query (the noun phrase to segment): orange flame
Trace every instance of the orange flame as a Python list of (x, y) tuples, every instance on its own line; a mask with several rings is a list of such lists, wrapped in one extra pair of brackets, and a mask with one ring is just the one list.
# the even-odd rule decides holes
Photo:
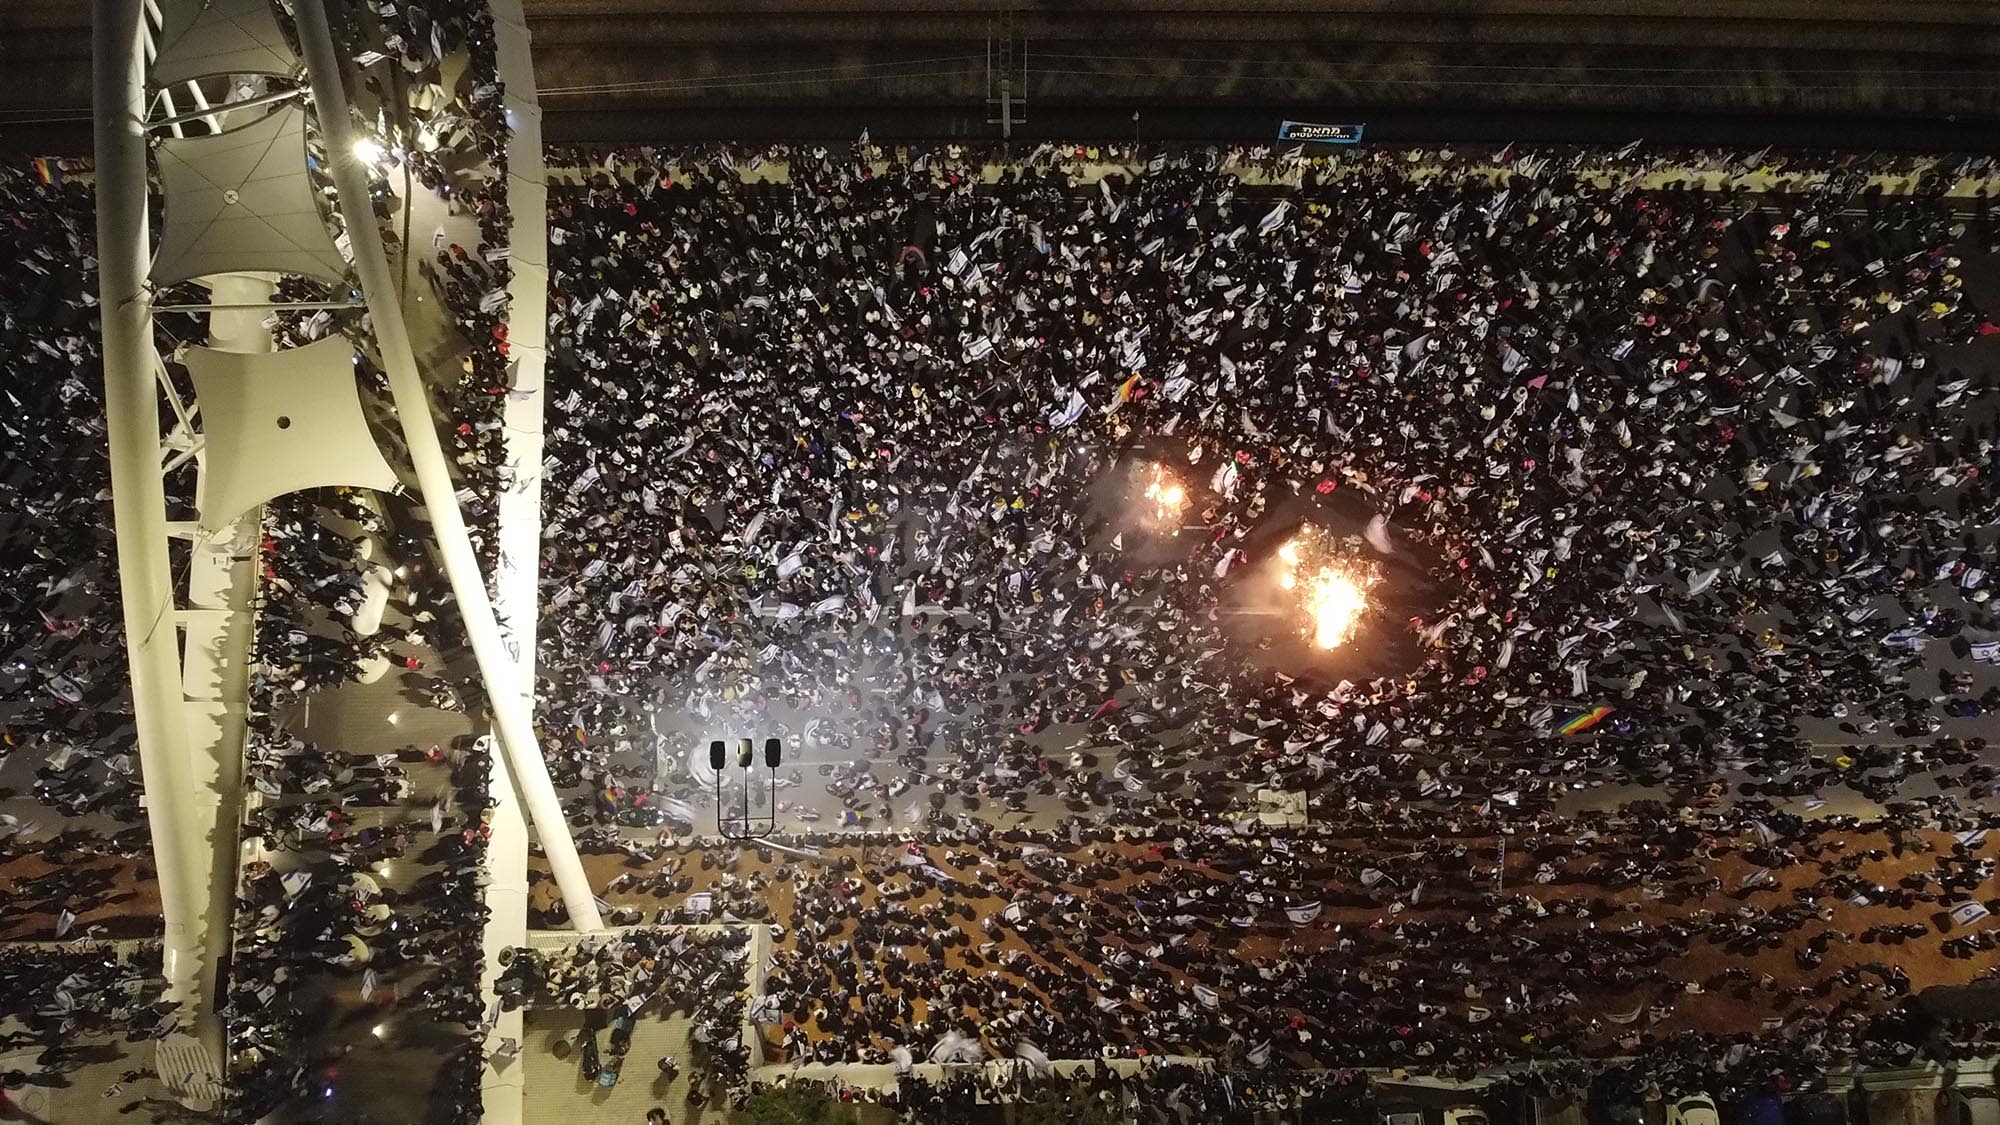
[(1311, 617), (1311, 634), (1316, 645), (1323, 650), (1337, 648), (1351, 638), (1357, 630), (1368, 601), (1363, 586), (1341, 570), (1333, 567), (1325, 567), (1314, 575), (1309, 586), (1306, 601)]
[(1380, 581), (1379, 570), (1362, 562), (1338, 559), (1322, 561), (1315, 557), (1310, 566), (1309, 575), (1302, 580), (1300, 571), (1307, 563), (1307, 553), (1315, 546), (1310, 529), (1282, 545), (1277, 552), (1280, 563), (1277, 582), (1285, 590), (1303, 589), (1303, 606), (1308, 616), (1302, 631), (1321, 649), (1335, 649), (1354, 637), (1369, 606), (1367, 591)]
[(1152, 516), (1155, 523), (1163, 525), (1177, 523), (1188, 502), (1186, 488), (1162, 466), (1155, 464), (1150, 467), (1149, 478), (1143, 494), (1152, 507)]

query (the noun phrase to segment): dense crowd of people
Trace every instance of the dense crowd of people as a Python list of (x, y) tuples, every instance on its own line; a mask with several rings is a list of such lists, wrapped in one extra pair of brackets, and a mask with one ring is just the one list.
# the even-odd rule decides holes
[[(971, 1075), (919, 1080), (921, 1063), (1018, 1059), (1023, 1082), (1050, 1084), (1049, 1059), (1144, 1060), (1144, 1080), (1192, 1113), (1325, 1090), (1362, 1066), (1465, 1075), (1497, 1065), (1638, 1056), (1692, 1073), (1727, 1051), (1761, 1081), (1843, 1062), (1940, 1059), (1990, 1047), (1990, 1031), (1913, 1020), (1911, 993), (1991, 972), (1996, 765), (1975, 721), (2000, 706), (1991, 582), (1997, 508), (1990, 296), (2000, 225), (1945, 190), (1988, 164), (1551, 151), (1302, 153), (1248, 148), (905, 147), (862, 145), (554, 153), (542, 640), (543, 747), (585, 842), (631, 860), (602, 890), (618, 921), (725, 923), (723, 931), (637, 931), (563, 952), (519, 950), (499, 986), (503, 1004), (600, 1005), (584, 1056), (600, 1077), (632, 1020), (683, 1013), (698, 1031), (691, 1103), (748, 1096), (747, 1018), (775, 1061), (894, 1065), (894, 1103), (912, 1120), (989, 1092)], [(227, 1011), (236, 1115), (305, 1100), (387, 1003), (395, 1026), (450, 1029), (441, 1074), (456, 1120), (476, 1119), (486, 1011), (478, 991), (488, 747), (473, 740), (361, 755), (293, 733), (294, 704), (461, 641), (411, 500), (329, 489), (279, 499), (264, 514), (244, 833), (269, 853), (241, 877)], [(0, 618), (0, 771), (34, 778), (0, 817), (0, 849), (43, 850), (64, 818), (101, 818), (59, 847), (137, 855), (138, 789), (110, 547), (91, 285), (88, 190), (55, 174), (0, 172), (1, 339), (6, 372), (0, 546), (21, 578)], [(495, 566), (497, 497), (537, 474), (510, 454), (504, 110), (481, 6), (374, 4), (350, 41), (428, 92), (383, 138), (400, 169), (477, 219), (481, 241), (413, 248), (466, 344), (438, 395), (482, 557)], [(818, 857), (690, 843), (707, 797), (687, 769), (715, 730), (773, 735), (834, 773), (856, 833), (784, 838)], [(58, 958), (10, 953), (0, 983), (54, 1067), (77, 1036), (159, 1032), (145, 961), (82, 945)], [(1316, 651), (1272, 577), (1289, 544), (1309, 540), (1318, 560), (1383, 571), (1377, 606), (1344, 649)], [(1313, 829), (1257, 827), (1255, 790), (1304, 791)], [(382, 558), (400, 563), (386, 624), (351, 627)], [(60, 915), (101, 890), (73, 871), (25, 888)], [(477, 714), (476, 686), (424, 668), (422, 702)], [(359, 327), (317, 311), (277, 317), (284, 345)], [(1116, 1103), (1133, 1079), (1108, 1065), (1064, 1082)], [(745, 966), (748, 926), (770, 927), (772, 961)], [(1755, 194), (1700, 189), (1720, 173), (1759, 177)], [(162, 343), (200, 336), (197, 323), (165, 316)]]
[(1506, 835), (1479, 825), (1388, 821), (1314, 829), (1205, 832), (1189, 823), (1142, 831), (1081, 826), (1062, 832), (998, 829), (971, 817), (940, 834), (851, 833), (782, 840), (819, 858), (700, 845), (632, 856), (603, 894), (647, 922), (768, 924), (775, 944), (760, 1015), (774, 1057), (797, 1063), (903, 1063), (963, 1046), (968, 1060), (1212, 1056), (1248, 1070), (1404, 1067), (1460, 1076), (1527, 1061), (1688, 1054), (1760, 1036), (1782, 1041), (1794, 1079), (1845, 1060), (1903, 1064), (1925, 1057), (1969, 1057), (1992, 1031), (1966, 1028), (1957, 1043), (1913, 1032), (1898, 1004), (1914, 991), (1974, 975), (1995, 944), (1983, 922), (1996, 860), (1987, 816), (1936, 825), (1920, 815), (1865, 824), (1845, 816), (1805, 819), (1764, 807), (1697, 817), (1653, 805), (1610, 815), (1518, 821)]
[[(683, 1100), (692, 1109), (724, 1097), (739, 1102), (747, 1091), (750, 1049), (745, 1037), (746, 995), (751, 989), (747, 931), (740, 929), (622, 930), (605, 939), (587, 935), (575, 945), (548, 951), (526, 948), (512, 950), (497, 988), (504, 1008), (532, 1005), (583, 1010), (587, 1017), (572, 1046), (583, 1079), (607, 1088), (618, 1083), (631, 1049), (633, 1025), (637, 1019), (687, 1019), (687, 1041), (695, 1053), (687, 1060), (689, 1078)], [(642, 1062), (668, 1086), (681, 1074), (682, 1060), (668, 1056)], [(609, 1032), (600, 1046), (599, 1032)]]
[[(125, 687), (122, 622), (116, 607), (109, 527), (100, 350), (92, 312), (95, 295), (74, 260), (89, 250), (90, 191), (47, 164), (48, 177), (15, 165), (0, 174), (0, 255), (13, 266), (0, 279), (0, 356), (6, 357), (0, 427), (7, 449), (0, 499), (0, 548), (15, 579), (0, 617), (0, 725), (5, 731), (0, 753), (1, 798), (28, 795), (54, 819), (100, 815), (127, 822), (138, 818), (137, 759), (119, 716)], [(61, 825), (11, 811), (0, 822), (0, 834), (31, 828), (54, 832)]]
[[(1920, 772), (1977, 798), (1992, 792), (1977, 740), (1940, 753), (1871, 747), (1890, 772), (1835, 765), (1799, 726), (1822, 715), (1857, 743), (1921, 740), (2000, 699), (1928, 664), (1929, 654), (1991, 655), (1986, 557), (1995, 520), (1989, 374), (1976, 341), (1996, 330), (1968, 294), (1964, 264), (1995, 232), (1935, 197), (1942, 173), (1894, 196), (1834, 178), (1794, 193), (1744, 197), (1585, 176), (1547, 158), (1519, 159), (1502, 179), (1392, 155), (1302, 162), (1294, 185), (1256, 188), (1242, 178), (1271, 155), (1212, 149), (1163, 153), (1087, 181), (1052, 150), (987, 175), (986, 152), (868, 147), (775, 151), (776, 181), (723, 154), (672, 154), (596, 167), (554, 192), (543, 698), (552, 719), (582, 731), (569, 777), (650, 773), (656, 730), (672, 763), (703, 738), (674, 722), (764, 734), (795, 712), (819, 717), (792, 740), (1007, 804), (1061, 782), (1103, 807), (1184, 766), (1226, 764), (1238, 783), (1321, 790), (1316, 811), (1336, 816), (1388, 801), (1541, 807), (1572, 786), (1632, 782), (1808, 795), (1845, 784), (1884, 797), (1889, 776)], [(1437, 589), (1419, 615), (1372, 621), (1354, 646), (1411, 649), (1403, 663), (1349, 679), (1269, 653), (1289, 625), (1238, 627), (1231, 601), (1298, 527), (1322, 526), (1338, 552), (1407, 559)], [(1173, 529), (1138, 519), (1142, 469), (1179, 479), (1192, 501)], [(1124, 769), (1068, 779), (1042, 733), (1089, 746)], [(1590, 738), (1563, 737), (1566, 718), (1612, 707)], [(1367, 526), (1336, 521), (1337, 502), (1362, 507)]]
[(80, 1051), (88, 1037), (99, 1035), (142, 1037), (172, 1020), (171, 1005), (161, 1005), (160, 945), (157, 941), (139, 942), (122, 951), (101, 943), (84, 940), (69, 943), (57, 953), (33, 945), (0, 950), (0, 985), (9, 1001), (6, 1014), (12, 1024), (0, 1030), (0, 1050), (11, 1055), (24, 1048), (38, 1048), (37, 1066), (59, 1070)]
[[(246, 866), (240, 879), (229, 1005), (233, 1096), (245, 1118), (312, 1095), (373, 1020), (403, 1043), (431, 1042), (440, 1028), (457, 1036), (439, 1080), (471, 1091), (457, 1102), (461, 1121), (477, 1119), (480, 1058), (476, 1036), (488, 1018), (481, 999), (479, 950), (488, 913), (483, 897), (490, 763), (488, 746), (467, 736), (450, 745), (402, 745), (392, 751), (361, 754), (309, 742), (289, 729), (299, 712), (285, 703), (358, 678), (371, 661), (401, 667), (420, 637), (392, 622), (360, 635), (329, 608), (337, 602), (353, 617), (359, 591), (306, 579), (329, 572), (358, 588), (364, 541), (394, 552), (414, 514), (407, 505), (370, 506), (349, 492), (330, 490), (282, 497), (266, 509), (265, 598), (259, 615), (255, 696), (265, 705), (251, 716), (245, 785), (256, 794), (244, 818), (244, 835), (265, 858)], [(407, 568), (396, 589), (412, 600), (445, 599), (444, 584), (433, 573)], [(395, 620), (411, 621), (411, 606), (397, 599), (388, 607)]]
[[(1651, 168), (1585, 154), (1502, 154), (1501, 174), (1435, 153), (1299, 161), (1271, 151), (1085, 152), (1049, 148), (1005, 164), (981, 150), (864, 147), (583, 155), (551, 200), (553, 321), (542, 696), (574, 784), (590, 783), (600, 820), (693, 826), (702, 795), (681, 771), (711, 730), (786, 734), (810, 756), (844, 760), (850, 818), (938, 833), (1054, 795), (1128, 826), (1170, 822), (1197, 844), (1242, 820), (1250, 788), (1307, 790), (1314, 819), (1450, 838), (1535, 824), (1577, 790), (1634, 784), (1721, 815), (1774, 865), (1821, 863), (1791, 904), (1704, 906), (1713, 874), (1657, 886), (1700, 832), (1650, 812), (1615, 851), (1602, 825), (1548, 819), (1549, 857), (1587, 841), (1606, 882), (1677, 898), (1687, 915), (1595, 934), (1633, 904), (1590, 894), (1547, 905), (1566, 949), (1512, 944), (1524, 904), (1453, 896), (1451, 922), (1400, 921), (1399, 890), (1464, 884), (1463, 849), (1419, 876), (1291, 857), (1188, 910), (1189, 886), (1102, 890), (1159, 862), (1066, 863), (1063, 834), (1021, 841), (1038, 895), (1017, 944), (1005, 915), (953, 901), (957, 889), (1007, 901), (998, 873), (924, 861), (943, 901), (863, 900), (854, 872), (762, 871), (716, 893), (752, 919), (780, 880), (797, 896), (772, 984), (795, 1004), (776, 1047), (793, 1060), (883, 1061), (953, 1027), (916, 1016), (915, 998), (946, 1002), (979, 1052), (1195, 1051), (1261, 1029), (1258, 1058), (1470, 1070), (1516, 1057), (1716, 1045), (1657, 1033), (1680, 989), (1763, 988), (1805, 1068), (1837, 1057), (1910, 1058), (1921, 1038), (1880, 1030), (1919, 956), (1977, 957), (1991, 861), (1981, 850), (1997, 774), (1971, 719), (2000, 701), (1968, 663), (1995, 659), (1988, 578), (1995, 510), (1989, 321), (1976, 298), (1997, 231), (1939, 195), (1969, 167), (1919, 169), (1889, 192), (1856, 167), (1789, 168), (1760, 196), (1704, 192)], [(1308, 525), (1354, 557), (1398, 563), (1434, 589), (1416, 614), (1383, 614), (1358, 643), (1409, 656), (1388, 668), (1282, 656), (1290, 625), (1237, 627), (1232, 592)], [(1795, 948), (1799, 972), (1824, 963), (1834, 942), (1903, 943), (1917, 922), (1827, 925), (1832, 901), (1970, 918), (1967, 930), (1781, 986), (1740, 966), (1690, 983), (1660, 967), (1692, 947)], [(1891, 810), (1880, 830), (1962, 832), (1954, 863), (1889, 890), (1856, 877), (1864, 858), (1819, 856), (1819, 836), (1862, 826), (1808, 814), (1842, 792)], [(1290, 906), (1310, 913), (1346, 894), (1380, 907), (1345, 943), (1251, 960), (1192, 941)], [(1403, 951), (1413, 941), (1483, 969), (1413, 987)], [(1445, 1024), (1446, 1003), (1513, 979), (1539, 994), (1476, 1007), (1481, 1028)], [(1144, 485), (1163, 471), (1193, 497), (1184, 518), (1148, 521)], [(1055, 959), (1051, 945), (1098, 951), (1137, 928), (1153, 937), (1111, 958)], [(1630, 1014), (1572, 1000), (1589, 987), (1654, 998)], [(622, 879), (669, 897), (690, 883), (673, 865)]]

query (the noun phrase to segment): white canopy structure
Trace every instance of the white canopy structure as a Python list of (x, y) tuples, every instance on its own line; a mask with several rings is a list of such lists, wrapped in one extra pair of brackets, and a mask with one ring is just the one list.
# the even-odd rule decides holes
[(285, 39), (267, 0), (167, 0), (161, 6), (162, 26), (156, 38), (156, 52), (148, 78), (156, 86), (165, 86), (200, 77), (223, 74), (294, 75), (300, 64)]
[[(331, 484), (387, 489), (399, 482), (371, 434), (353, 372), (353, 346), (345, 335), (277, 353), (264, 311), (300, 304), (273, 300), (283, 275), (328, 282), (340, 291), (305, 308), (360, 308), (364, 300), (407, 449), (483, 678), (508, 770), (496, 764), (495, 779), (530, 815), (579, 931), (603, 926), (534, 733), (532, 665), (509, 653), (464, 523), (371, 199), (367, 171), (356, 161), (339, 54), (319, 0), (292, 3), (309, 69), (289, 47), (269, 0), (94, 0), (93, 43), (100, 299), (113, 505), (134, 714), (165, 927), (164, 973), (176, 1023), (162, 1032), (156, 1067), (178, 1098), (202, 1108), (222, 1097), (228, 1067), (218, 1010), (241, 800), (242, 717), (257, 569), (254, 542), (260, 504), (285, 492)], [(155, 349), (154, 310), (208, 313), (211, 345), (181, 352), (199, 403), (188, 404)], [(511, 832), (496, 832), (494, 853), (512, 868), (495, 882), (511, 930), (525, 933), (527, 840), (511, 808)], [(532, 526), (508, 539), (525, 583), (508, 595), (514, 622), (532, 639), (536, 542)], [(196, 522), (169, 522), (163, 478), (192, 459), (199, 470)], [(214, 580), (190, 585), (185, 606), (176, 591), (168, 538), (188, 539)], [(318, 182), (306, 142), (307, 106), (319, 115), (338, 207)], [(519, 1120), (518, 1075), (488, 1073), (489, 1110)], [(211, 289), (212, 302), (155, 305), (158, 288), (193, 280)], [(165, 218), (155, 251), (149, 229), (149, 151), (155, 165)], [(541, 249), (522, 254), (524, 284), (541, 289)], [(507, 51), (517, 71), (527, 65), (524, 34)], [(521, 30), (519, 6), (511, 6), (509, 36)], [(352, 252), (335, 234), (348, 218)], [(539, 336), (524, 332), (522, 345), (539, 353)], [(175, 419), (162, 427), (162, 390)], [(173, 86), (193, 108), (176, 109)]]
[(337, 336), (284, 352), (256, 354), (192, 347), (182, 355), (201, 401), (206, 479), (199, 522), (204, 531), (222, 528), (258, 504), (296, 490), (337, 484), (389, 491), (399, 481), (383, 457), (363, 414), (354, 375), (354, 351), (344, 337)]
[(305, 146), (305, 110), (295, 103), (276, 109), (250, 124), (217, 135), (162, 139), (155, 148), (159, 176), (166, 199), (164, 223), (150, 276), (157, 286), (215, 273), (254, 271), (299, 275), (336, 283), (344, 282), (348, 268), (328, 231), (327, 219), (308, 174)]

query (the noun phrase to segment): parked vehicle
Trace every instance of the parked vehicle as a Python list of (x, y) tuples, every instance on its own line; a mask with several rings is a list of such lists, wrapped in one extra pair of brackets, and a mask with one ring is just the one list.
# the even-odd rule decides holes
[(1713, 1099), (1703, 1094), (1693, 1094), (1680, 1097), (1668, 1104), (1667, 1125), (1721, 1125), (1720, 1115)]
[(1940, 1101), (1940, 1111), (1937, 1118), (1939, 1125), (2000, 1125), (2000, 1091), (1990, 1088), (1955, 1087), (1946, 1091)]
[(1450, 1106), (1443, 1110), (1443, 1125), (1489, 1125), (1488, 1115), (1483, 1108), (1473, 1105)]

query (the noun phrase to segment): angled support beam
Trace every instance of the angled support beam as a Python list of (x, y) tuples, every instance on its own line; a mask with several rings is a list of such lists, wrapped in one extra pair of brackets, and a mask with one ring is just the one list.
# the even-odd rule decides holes
[(161, 128), (169, 130), (177, 138), (185, 137), (182, 125), (191, 120), (198, 120), (201, 115), (192, 118), (179, 113), (170, 90), (161, 89), (157, 96), (170, 117), (149, 128)]
[[(198, 86), (190, 85), (190, 90), (201, 107), (200, 111), (174, 115), (164, 119), (149, 122), (147, 126), (150, 130), (174, 128), (178, 137), (178, 127), (196, 121), (206, 121), (215, 132), (221, 131), (217, 113), (258, 107), (294, 99), (300, 96), (301, 90), (289, 89), (239, 101), (225, 103), (218, 106), (209, 106), (202, 100)], [(174, 106), (168, 91), (162, 88), (160, 95), (170, 114), (175, 114)]]
[(355, 157), (350, 114), (342, 83), (340, 56), (332, 37), (323, 0), (297, 0), (294, 13), (328, 161), (353, 256), (415, 474), (437, 538), (437, 544), (485, 686), (497, 733), (576, 930), (601, 930), (603, 924), (533, 728), (530, 684), (517, 683), (520, 673), (500, 631), (488, 590), (456, 499), (456, 488), (436, 431), (429, 394), (420, 375), (372, 203), (366, 171)]
[(157, 351), (151, 351), (152, 364), (156, 379), (176, 419), (177, 431), (191, 435), (195, 433), (193, 426), (191, 413), (182, 399), (179, 391), (174, 385), (164, 362), (159, 356)]
[(325, 301), (276, 301), (218, 304), (208, 303), (170, 304), (154, 305), (154, 312), (239, 312), (293, 310), (341, 310), (367, 307), (365, 302), (356, 300), (329, 300)]
[(164, 474), (173, 472), (201, 453), (206, 445), (198, 439), (190, 444), (187, 448), (172, 452), (163, 462), (160, 471)]
[(169, 559), (165, 498), (158, 457), (161, 435), (150, 307), (144, 282), (148, 266), (148, 229), (142, 0), (94, 0), (93, 57), (99, 283), (108, 439), (118, 566), (137, 738), (165, 929), (164, 973), (170, 999), (178, 1005), (194, 1041), (181, 1044), (183, 1056), (198, 1047), (197, 1069), (213, 1073), (221, 1056), (221, 1030), (214, 1003), (216, 962), (209, 955), (205, 921), (197, 907), (209, 874), (208, 844), (196, 821), (188, 734), (181, 715), (182, 690)]
[[(192, 102), (201, 110), (206, 111), (211, 107), (202, 91), (198, 80), (189, 79), (184, 85)], [(220, 132), (224, 129), (220, 116), (213, 114), (207, 114), (200, 119), (214, 132)]]

